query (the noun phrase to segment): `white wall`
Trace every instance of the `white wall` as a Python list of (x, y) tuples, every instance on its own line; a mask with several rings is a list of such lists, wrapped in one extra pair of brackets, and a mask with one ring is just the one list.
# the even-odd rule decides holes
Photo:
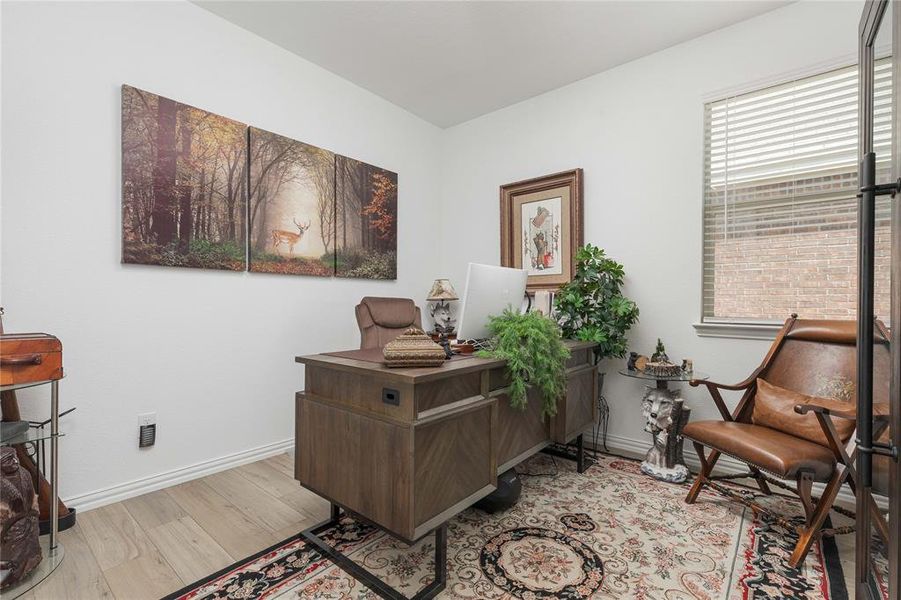
[[(0, 292), (8, 329), (50, 331), (63, 339), (68, 377), (62, 385), (62, 407), (79, 406), (66, 420), (62, 451), (62, 495), (83, 507), (114, 496), (159, 483), (158, 473), (188, 477), (226, 457), (280, 449), (293, 438), (293, 394), (303, 383), (294, 355), (357, 344), (352, 307), (363, 294), (406, 295), (421, 301), (433, 277), (446, 273), (461, 292), (467, 261), (498, 262), (498, 185), (578, 166), (585, 170), (586, 240), (601, 246), (627, 266), (627, 293), (638, 302), (643, 316), (632, 334), (633, 347), (648, 353), (661, 336), (673, 358), (692, 357), (697, 368), (723, 381), (738, 381), (760, 360), (769, 343), (697, 337), (691, 324), (699, 318), (700, 286), (703, 99), (709, 94), (843, 58), (853, 59), (860, 3), (801, 2), (628, 64), (448, 130), (443, 131), (269, 43), (188, 3), (2, 4), (2, 204)], [(399, 281), (372, 282), (120, 265), (120, 86), (123, 82), (393, 170), (400, 175)], [(613, 446), (638, 450), (648, 443), (639, 414), (640, 383), (615, 375), (618, 361), (607, 366)], [(136, 448), (137, 413), (158, 412), (158, 446), (141, 452)], [(696, 416), (716, 414), (705, 397), (689, 389)], [(41, 393), (21, 393), (21, 404), (33, 415), (44, 404)]]
[[(452, 251), (444, 254), (444, 271), (456, 286), (462, 286), (468, 261), (496, 263), (499, 259), (498, 187), (505, 183), (578, 167), (584, 168), (585, 240), (605, 248), (611, 256), (624, 263), (627, 275), (626, 294), (637, 301), (642, 318), (630, 335), (632, 348), (649, 355), (660, 336), (672, 359), (693, 358), (696, 370), (711, 373), (713, 380), (732, 383), (742, 380), (760, 362), (770, 342), (700, 338), (691, 325), (700, 318), (703, 137), (703, 102), (710, 94), (842, 59), (855, 60), (857, 28), (862, 2), (801, 2), (699, 38), (444, 131), (442, 222), (454, 224)], [(650, 444), (640, 416), (641, 382), (615, 374), (624, 363), (615, 359), (607, 365), (606, 395), (611, 407), (610, 430), (612, 446), (634, 450)], [(718, 414), (704, 392), (685, 387), (696, 418)]]
[[(425, 296), (434, 275), (432, 231), (440, 130), (381, 99), (189, 3), (2, 3), (2, 298), (8, 331), (49, 331), (62, 339), (67, 376), (61, 387), (62, 408), (79, 407), (63, 422), (61, 494), (83, 507), (101, 496), (86, 494), (261, 447), (271, 450), (293, 437), (293, 393), (302, 387), (302, 368), (293, 362), (294, 355), (352, 347), (359, 342), (352, 308), (363, 295)], [(120, 87), (125, 83), (399, 172), (399, 279), (394, 283), (120, 265)], [(157, 445), (150, 450), (137, 449), (137, 413), (158, 412)], [(30, 416), (46, 410), (46, 393), (20, 393), (20, 403)]]

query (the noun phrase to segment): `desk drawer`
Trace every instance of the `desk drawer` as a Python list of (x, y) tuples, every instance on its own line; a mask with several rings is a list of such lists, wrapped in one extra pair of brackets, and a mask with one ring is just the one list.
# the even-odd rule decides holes
[(495, 489), (496, 481), (496, 442), (494, 438), (497, 420), (496, 400), (480, 400), (463, 409), (449, 411), (433, 419), (417, 422), (414, 428), (413, 442), (414, 527), (414, 539), (425, 534), (437, 525)]
[(590, 428), (596, 419), (596, 400), (597, 368), (589, 363), (576, 368), (569, 369), (567, 373), (567, 388), (565, 397), (559, 402), (557, 415), (551, 418), (551, 433), (553, 441), (560, 443), (567, 443)]
[(296, 395), (296, 429), (295, 476), (304, 486), (378, 524), (404, 539), (411, 540), (413, 535), (411, 508), (412, 429), (408, 427), (319, 401), (302, 392)]
[(34, 333), (32, 334), (6, 334), (0, 335), (0, 385), (10, 385), (44, 381), (61, 379), (63, 375), (61, 345), (58, 339), (48, 334)]
[(356, 373), (333, 370), (307, 364), (305, 372), (305, 383), (306, 391), (357, 412), (374, 416), (383, 416), (399, 422), (411, 422), (413, 418), (413, 390), (411, 385), (394, 381), (378, 376), (364, 376)]
[(593, 359), (593, 349), (588, 348), (571, 350), (571, 354), (566, 363), (566, 368), (573, 368), (592, 363)]
[(498, 409), (498, 470), (499, 474), (518, 463), (538, 448), (550, 442), (548, 419), (542, 415), (543, 400), (539, 391), (533, 388), (527, 392), (528, 401), (525, 410), (514, 408), (510, 405), (509, 395), (503, 394), (497, 396)]
[(444, 379), (436, 381), (416, 384), (414, 392), (416, 400), (416, 409), (418, 419), (432, 410), (463, 400), (481, 395), (481, 372), (472, 372), (450, 379)]

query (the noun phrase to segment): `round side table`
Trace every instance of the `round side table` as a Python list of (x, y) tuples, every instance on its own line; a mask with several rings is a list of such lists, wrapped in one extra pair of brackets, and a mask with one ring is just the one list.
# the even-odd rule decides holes
[(672, 376), (659, 376), (636, 370), (623, 369), (618, 372), (622, 375), (647, 381), (655, 381), (655, 386), (647, 385), (642, 401), (642, 412), (646, 422), (644, 430), (652, 435), (653, 444), (641, 466), (642, 472), (657, 479), (670, 482), (681, 483), (687, 479), (689, 472), (683, 457), (682, 430), (690, 416), (691, 409), (684, 405), (679, 389), (669, 389), (670, 382), (686, 382), (698, 379), (706, 379), (708, 375), (695, 371)]

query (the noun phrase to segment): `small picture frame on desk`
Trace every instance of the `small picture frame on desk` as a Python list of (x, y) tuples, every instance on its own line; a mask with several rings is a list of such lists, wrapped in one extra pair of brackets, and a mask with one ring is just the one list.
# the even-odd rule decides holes
[(573, 278), (575, 271), (575, 255), (583, 243), (583, 186), (582, 169), (572, 170), (504, 185), (500, 189), (501, 233), (501, 266), (527, 269), (529, 273), (527, 291), (556, 290)]
[(531, 302), (532, 305), (531, 310), (542, 314), (548, 317), (552, 317), (553, 313), (554, 292), (549, 290), (539, 289), (534, 291)]

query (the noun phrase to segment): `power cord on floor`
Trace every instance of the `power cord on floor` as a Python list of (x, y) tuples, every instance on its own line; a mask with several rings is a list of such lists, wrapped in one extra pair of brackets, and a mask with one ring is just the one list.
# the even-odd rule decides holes
[(607, 446), (607, 436), (609, 417), (609, 405), (605, 397), (599, 390), (597, 401), (597, 411), (598, 417), (594, 424), (592, 433), (593, 437), (592, 442), (592, 454), (593, 458), (597, 463), (599, 450), (598, 441), (600, 440), (605, 452), (609, 454), (609, 449)]

